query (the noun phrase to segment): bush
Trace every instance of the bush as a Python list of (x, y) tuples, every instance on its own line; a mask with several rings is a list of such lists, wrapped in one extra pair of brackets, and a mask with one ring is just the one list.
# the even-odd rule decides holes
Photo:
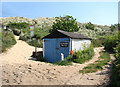
[(98, 38), (96, 39), (92, 39), (93, 48), (94, 47), (100, 47), (104, 46), (104, 38)]
[(14, 28), (21, 29), (29, 28), (29, 24), (25, 22), (21, 22), (23, 23), (10, 23), (6, 25), (7, 28), (16, 29)]
[[(116, 60), (114, 63), (112, 69), (113, 67), (111, 78), (110, 87), (114, 87), (112, 86), (116, 87), (120, 87), (120, 44), (119, 42), (116, 46), (116, 48), (114, 48)], [(114, 84), (113, 82), (114, 80)]]
[(88, 48), (86, 48), (82, 51), (78, 51), (73, 53), (73, 62), (78, 63), (83, 63), (91, 59), (94, 55), (94, 50), (92, 45)]
[(94, 30), (94, 24), (93, 24), (90, 22), (88, 23), (84, 26), (88, 29)]
[(42, 48), (43, 47), (42, 40), (36, 40), (35, 38), (28, 42), (29, 45), (36, 47), (41, 47)]
[(83, 63), (91, 59), (94, 55), (94, 50), (92, 44), (87, 50), (87, 48), (82, 51), (74, 52), (73, 57), (73, 62), (78, 63)]
[(110, 87), (114, 87), (112, 86), (116, 87), (120, 87), (120, 31), (116, 32), (113, 36), (110, 36), (110, 35), (106, 37), (105, 45), (105, 49), (106, 49), (115, 53), (116, 61), (113, 63), (112, 72), (110, 84)]
[(107, 35), (109, 36), (106, 36), (104, 45), (105, 49), (110, 51), (113, 52), (113, 48), (116, 47), (118, 41), (119, 43), (120, 41), (120, 37), (118, 36), (120, 33), (120, 32), (116, 32), (113, 36)]
[[(45, 36), (49, 34), (49, 30), (46, 31), (46, 29), (45, 30), (40, 28), (34, 28), (34, 35), (32, 37), (30, 36), (30, 31), (29, 30), (27, 31), (27, 29), (24, 30), (22, 30), (23, 35), (21, 35), (19, 39), (25, 41), (30, 45), (35, 47), (41, 47), (42, 48), (43, 47), (43, 44), (42, 44), (42, 39)], [(31, 38), (31, 39), (30, 39)]]
[(9, 49), (11, 46), (16, 44), (16, 41), (14, 36), (12, 32), (8, 31), (3, 32), (5, 31), (2, 32), (0, 33), (2, 37), (1, 39), (2, 41), (2, 52), (6, 51), (8, 47)]
[(115, 55), (115, 56), (117, 59), (117, 61), (120, 57), (120, 42), (118, 42), (118, 43), (114, 49)]
[(30, 36), (28, 35), (21, 35), (19, 38), (19, 40), (28, 41), (30, 38)]
[(15, 29), (14, 28), (13, 33), (18, 36), (21, 34), (21, 31), (17, 29)]

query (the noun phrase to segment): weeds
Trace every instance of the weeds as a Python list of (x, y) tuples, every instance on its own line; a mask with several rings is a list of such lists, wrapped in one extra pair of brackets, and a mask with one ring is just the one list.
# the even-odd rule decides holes
[(104, 65), (105, 65), (110, 61), (110, 57), (109, 53), (105, 52), (107, 51), (102, 51), (101, 53), (100, 51), (100, 56), (96, 62), (95, 60), (95, 63), (89, 65), (84, 68), (83, 69), (83, 70), (78, 71), (81, 73), (90, 73), (95, 72), (99, 70), (102, 70)]
[(88, 48), (86, 48), (82, 51), (80, 51), (74, 52), (72, 60), (73, 62), (82, 64), (83, 63), (90, 60), (94, 55), (94, 50), (92, 45)]
[(9, 49), (11, 46), (16, 44), (16, 41), (14, 36), (12, 32), (8, 31), (3, 32), (5, 31), (1, 32), (0, 35), (1, 36), (3, 37), (0, 37), (2, 41), (2, 52), (6, 51), (8, 47)]
[(72, 65), (72, 60), (71, 62), (72, 56), (69, 55), (69, 56), (62, 61), (60, 61), (52, 64), (64, 66), (71, 65)]

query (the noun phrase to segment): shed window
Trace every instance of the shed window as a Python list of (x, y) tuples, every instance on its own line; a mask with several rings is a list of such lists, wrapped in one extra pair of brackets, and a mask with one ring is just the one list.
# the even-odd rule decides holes
[(68, 42), (60, 42), (60, 46), (63, 47), (68, 47)]

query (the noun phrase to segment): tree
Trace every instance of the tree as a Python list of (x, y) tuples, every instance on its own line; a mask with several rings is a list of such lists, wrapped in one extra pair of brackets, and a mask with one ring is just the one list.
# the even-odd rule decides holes
[(85, 26), (87, 29), (91, 29), (94, 30), (94, 25), (90, 22), (85, 25)]
[(65, 31), (70, 32), (76, 32), (80, 29), (79, 28), (77, 24), (76, 19), (75, 19), (71, 16), (67, 15), (64, 17), (56, 17), (56, 22), (54, 22), (52, 28), (52, 32), (54, 30), (58, 30), (56, 29)]

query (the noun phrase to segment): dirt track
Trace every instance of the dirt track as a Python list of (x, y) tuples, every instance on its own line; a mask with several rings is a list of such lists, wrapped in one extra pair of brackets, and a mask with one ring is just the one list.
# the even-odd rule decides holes
[[(80, 74), (79, 71), (80, 70), (89, 64), (95, 62), (99, 56), (99, 52), (104, 49), (103, 48), (103, 47), (96, 48), (94, 49), (95, 53), (95, 56), (89, 61), (83, 64), (75, 64), (74, 62), (73, 66), (57, 66), (47, 63), (39, 62), (31, 60), (29, 60), (31, 55), (34, 50), (34, 47), (30, 46), (26, 43), (17, 39), (19, 38), (17, 37), (16, 36), (17, 44), (15, 45), (5, 53), (0, 55), (1, 56), (2, 56), (2, 76), (2, 81), (3, 85), (19, 85), (17, 84), (24, 85), (100, 85), (109, 81), (109, 77), (110, 71), (111, 63), (110, 63), (104, 67), (104, 69), (95, 73), (83, 74), (85, 75)], [(111, 61), (115, 59), (114, 58), (111, 53)], [(41, 49), (40, 49), (38, 50), (43, 50)]]

